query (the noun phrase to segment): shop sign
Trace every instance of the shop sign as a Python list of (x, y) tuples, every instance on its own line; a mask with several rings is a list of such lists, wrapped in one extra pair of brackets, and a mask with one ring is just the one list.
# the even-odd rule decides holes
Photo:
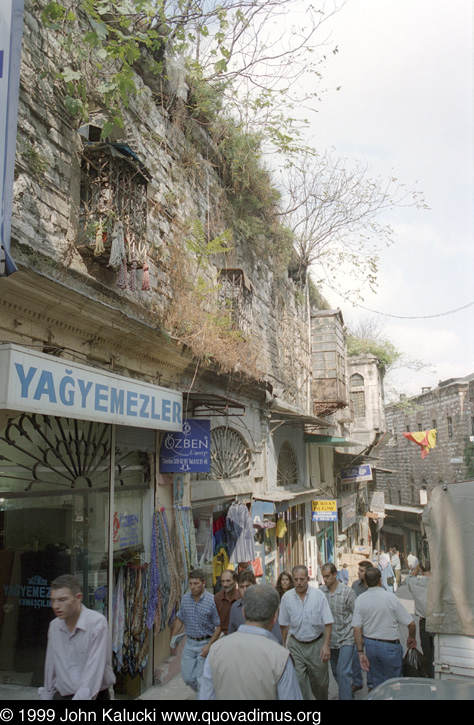
[(101, 422), (112, 424), (169, 431), (182, 431), (182, 393), (88, 367), (78, 363), (60, 360), (10, 344), (0, 345), (0, 409), (9, 409), (18, 411)]
[(114, 515), (113, 526), (113, 535), (114, 551), (120, 550), (126, 548), (133, 547), (137, 547), (142, 543), (141, 538), (140, 515), (128, 512), (120, 513), (116, 511)]
[(183, 421), (182, 431), (178, 433), (170, 433), (165, 436), (162, 443), (160, 453), (160, 473), (210, 472), (211, 457), (210, 450), (210, 420), (190, 420)]
[(357, 520), (356, 512), (357, 506), (357, 496), (355, 493), (354, 495), (347, 497), (342, 500), (342, 519), (341, 530), (344, 531), (355, 524)]
[(32, 607), (36, 609), (51, 607), (50, 594), (50, 588), (46, 579), (43, 579), (39, 574), (28, 579), (27, 585), (19, 584), (3, 584), (3, 593), (5, 597), (18, 599), (18, 605)]
[(314, 500), (312, 503), (312, 521), (337, 521), (337, 504), (336, 500)]
[(364, 481), (372, 481), (372, 471), (370, 463), (365, 465), (357, 466), (341, 470), (340, 475), (342, 483), (350, 483)]

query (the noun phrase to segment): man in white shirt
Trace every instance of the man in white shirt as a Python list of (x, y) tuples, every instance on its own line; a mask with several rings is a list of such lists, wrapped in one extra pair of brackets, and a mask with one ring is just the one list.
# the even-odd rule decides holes
[(419, 565), (419, 561), (413, 551), (412, 551), (408, 554), (407, 561), (408, 567), (410, 571), (417, 567)]
[(397, 584), (397, 587), (400, 586), (401, 580), (401, 566), (400, 557), (398, 552), (395, 548), (391, 548), (391, 564), (394, 571)]
[(85, 607), (82, 601), (82, 594), (79, 582), (73, 575), (63, 575), (54, 580), (51, 585), (51, 603), (56, 619), (51, 622), (49, 628), (45, 667), (44, 686), (37, 691), (41, 700), (110, 700), (109, 688), (116, 682), (111, 663), (112, 650), (107, 621), (103, 615)]
[(416, 648), (416, 626), (412, 616), (405, 608), (396, 595), (383, 589), (381, 585), (381, 571), (377, 568), (367, 568), (365, 576), (365, 580), (368, 586), (368, 590), (364, 595), (357, 598), (354, 607), (353, 622), (354, 636), (360, 663), (362, 669), (371, 672), (373, 686), (375, 687), (391, 678), (400, 677), (402, 673), (403, 653), (403, 648), (400, 642), (399, 625), (404, 625), (408, 627), (407, 648)]
[(309, 575), (306, 566), (298, 566), (293, 568), (292, 574), (295, 587), (284, 594), (281, 601), (279, 619), (283, 642), (291, 653), (304, 699), (328, 700), (329, 678), (328, 663), (331, 657), (330, 646), (333, 618), (327, 599), (320, 590), (309, 586)]

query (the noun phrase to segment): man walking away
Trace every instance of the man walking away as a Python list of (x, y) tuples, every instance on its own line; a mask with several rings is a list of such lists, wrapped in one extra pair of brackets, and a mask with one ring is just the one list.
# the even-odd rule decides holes
[(218, 641), (212, 646), (204, 667), (198, 700), (302, 700), (301, 691), (289, 651), (276, 642), (271, 632), (277, 619), (280, 600), (279, 595), (273, 587), (267, 584), (258, 586), (248, 586), (243, 599), (245, 622), (238, 631)]
[(401, 563), (399, 554), (396, 548), (392, 548), (391, 553), (391, 563), (395, 576), (397, 587), (397, 589), (400, 585), (401, 581)]
[[(358, 563), (358, 579), (352, 583), (352, 587), (357, 597), (367, 592), (368, 588), (365, 579), (366, 570), (373, 567), (373, 563), (368, 560), (364, 560)], [(363, 687), (363, 677), (357, 650), (354, 646), (354, 651), (352, 663), (352, 692), (354, 693), (361, 690)], [(367, 673), (367, 684), (369, 691), (373, 688), (372, 678), (370, 670)]]
[(185, 593), (171, 631), (172, 639), (184, 628), (187, 636), (181, 659), (181, 675), (184, 682), (196, 692), (198, 692), (203, 669), (211, 644), (216, 641), (220, 634), (220, 621), (213, 595), (206, 591), (206, 580), (205, 573), (200, 569), (195, 569), (189, 573), (189, 591)]
[(116, 682), (111, 665), (112, 647), (106, 618), (101, 614), (86, 608), (82, 602), (83, 597), (79, 581), (73, 575), (63, 575), (51, 582), (51, 605), (56, 618), (49, 625), (45, 667), (44, 686), (37, 691), (41, 700), (110, 700), (109, 688)]
[(295, 587), (284, 594), (281, 601), (279, 618), (283, 641), (291, 653), (304, 700), (328, 700), (329, 679), (328, 662), (331, 656), (329, 644), (331, 636), (333, 619), (326, 597), (320, 590), (309, 586), (309, 575), (306, 566), (295, 566), (292, 572)]
[(434, 679), (434, 635), (426, 630), (426, 612), (429, 578), (431, 574), (430, 562), (425, 562), (424, 566), (420, 564), (412, 570), (406, 580), (408, 588), (414, 599), (415, 613), (419, 618), (419, 628), (420, 640), (423, 654), (429, 662), (430, 670), (430, 677)]
[(353, 623), (355, 641), (359, 657), (361, 668), (366, 671), (371, 671), (374, 688), (391, 678), (401, 677), (402, 672), (403, 648), (400, 642), (399, 625), (407, 625), (409, 634), (407, 644), (407, 648), (416, 648), (416, 626), (410, 613), (405, 608), (399, 599), (392, 593), (385, 591), (381, 585), (381, 571), (374, 567), (366, 569), (365, 580), (368, 586), (368, 590), (364, 595), (357, 598), (354, 608)]
[(354, 651), (354, 638), (352, 624), (352, 619), (354, 607), (357, 598), (354, 590), (338, 580), (338, 573), (334, 563), (327, 563), (322, 568), (322, 576), (325, 583), (321, 588), (327, 598), (334, 620), (330, 642), (331, 660), (330, 658), (332, 672), (339, 688), (339, 700), (352, 700), (353, 696), (351, 687), (352, 669), (352, 662)]

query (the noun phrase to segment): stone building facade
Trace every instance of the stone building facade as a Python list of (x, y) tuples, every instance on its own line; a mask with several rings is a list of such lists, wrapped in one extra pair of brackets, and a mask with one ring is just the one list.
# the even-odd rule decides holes
[[(468, 474), (466, 464), (465, 455), (474, 434), (474, 374), (465, 378), (442, 381), (435, 389), (426, 389), (420, 395), (388, 405), (385, 410), (387, 425), (391, 438), (381, 457), (381, 465), (392, 471), (379, 477), (379, 487), (385, 494), (386, 501), (391, 504), (406, 505), (420, 505), (426, 502), (424, 491), (429, 496), (430, 490), (437, 485), (454, 483), (466, 479)], [(404, 438), (403, 432), (429, 430), (436, 429), (436, 446), (422, 460), (420, 447)]]
[[(334, 555), (336, 525), (312, 526), (311, 505), (314, 498), (335, 498), (332, 445), (307, 443), (308, 431), (336, 432), (338, 424), (314, 403), (312, 388), (311, 314), (307, 287), (289, 278), (275, 230), (262, 217), (259, 238), (244, 233), (232, 214), (223, 171), (225, 162), (211, 137), (173, 100), (177, 94), (161, 78), (159, 95), (151, 80), (137, 68), (134, 80), (140, 92), (124, 111), (124, 130), (101, 140), (100, 129), (106, 109), (97, 109), (80, 129), (64, 105), (65, 89), (56, 79), (59, 55), (65, 52), (39, 18), (47, 0), (25, 1), (11, 253), (19, 270), (0, 281), (0, 467), (2, 483), (0, 513), (1, 596), (0, 609), (1, 681), (34, 688), (41, 683), (48, 620), (47, 584), (59, 573), (76, 573), (82, 580), (86, 605), (104, 611), (114, 631), (114, 595), (124, 572), (142, 598), (149, 591), (153, 544), (160, 535), (159, 556), (170, 555), (179, 574), (171, 578), (166, 593), (178, 601), (190, 566), (202, 564), (212, 591), (221, 562), (212, 543), (233, 504), (244, 503), (252, 519), (266, 520), (268, 527), (257, 532), (254, 553), (267, 580), (274, 582), (279, 572), (305, 560), (315, 577), (317, 564)], [(117, 667), (117, 693), (133, 698), (166, 673), (169, 663), (169, 614), (145, 622), (146, 607), (143, 603), (138, 657), (130, 655), (128, 667)], [(191, 473), (177, 464), (172, 473), (162, 472), (163, 448), (188, 420), (209, 424), (209, 438), (186, 441), (210, 446), (210, 471)], [(183, 532), (184, 548), (172, 537)], [(339, 409), (348, 403), (339, 397)]]

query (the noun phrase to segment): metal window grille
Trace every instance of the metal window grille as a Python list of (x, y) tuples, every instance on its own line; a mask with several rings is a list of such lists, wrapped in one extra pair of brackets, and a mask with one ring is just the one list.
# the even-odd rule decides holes
[[(136, 249), (137, 261), (141, 261), (147, 242), (147, 179), (144, 171), (134, 159), (125, 155), (110, 144), (92, 143), (83, 148), (81, 168), (81, 182), (79, 228), (79, 244), (93, 247), (96, 242), (98, 230), (101, 229), (105, 252), (110, 251), (111, 238), (116, 222), (120, 221), (123, 225), (129, 260)], [(108, 260), (108, 255), (104, 254), (103, 258)]]

